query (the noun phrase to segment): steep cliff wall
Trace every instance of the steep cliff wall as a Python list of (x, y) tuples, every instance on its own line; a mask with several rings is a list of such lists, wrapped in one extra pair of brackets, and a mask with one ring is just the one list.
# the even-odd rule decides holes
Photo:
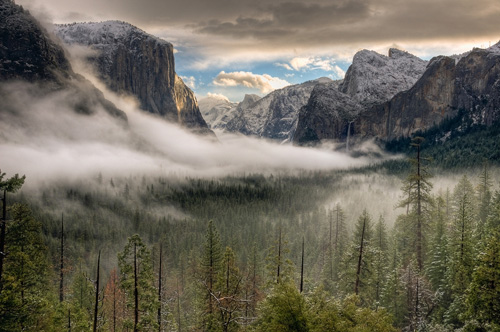
[[(428, 129), (440, 123), (447, 118), (454, 118), (461, 109), (469, 120), (474, 124), (490, 125), (500, 119), (500, 43), (486, 49), (476, 49), (458, 58), (439, 56), (430, 61), (422, 75), (420, 63), (407, 54), (398, 53), (397, 57), (404, 60), (398, 64), (386, 65), (382, 57), (363, 50), (355, 56), (356, 60), (348, 71), (344, 82), (336, 92), (331, 89), (319, 89), (313, 92), (307, 105), (301, 109), (298, 127), (293, 141), (299, 144), (313, 143), (326, 139), (344, 140), (347, 132), (358, 138), (376, 138), (386, 141), (397, 138), (410, 136), (417, 131)], [(407, 74), (396, 76), (385, 70), (390, 67), (393, 73), (404, 70), (404, 61), (408, 63)], [(401, 90), (396, 94), (394, 89), (399, 86)], [(374, 75), (382, 67), (382, 74)]]
[(29, 82), (37, 85), (32, 90), (37, 90), (37, 94), (48, 94), (65, 89), (71, 91), (72, 98), (68, 101), (70, 108), (81, 114), (93, 114), (102, 109), (113, 116), (126, 120), (126, 115), (115, 107), (112, 103), (105, 99), (102, 93), (81, 76), (74, 73), (62, 47), (51, 39), (48, 32), (32, 17), (30, 13), (10, 0), (0, 0), (0, 82), (9, 82), (16, 81)]
[(76, 44), (87, 46), (96, 51), (96, 55), (88, 57), (88, 61), (93, 65), (100, 77), (111, 90), (120, 93), (130, 94), (137, 97), (143, 110), (162, 116), (171, 121), (176, 122), (186, 127), (203, 132), (209, 130), (199, 110), (198, 105), (193, 93), (175, 73), (174, 55), (172, 44), (151, 35), (125, 22), (109, 21), (97, 23), (79, 23), (56, 26), (56, 32), (66, 44)]

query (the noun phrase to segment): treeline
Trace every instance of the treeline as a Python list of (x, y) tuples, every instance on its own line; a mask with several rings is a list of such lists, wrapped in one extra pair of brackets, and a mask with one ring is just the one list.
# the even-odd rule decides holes
[[(44, 191), (39, 201), (17, 194), (9, 205), (10, 217), (6, 218), (5, 259), (0, 300), (0, 330), (109, 331), (331, 331), (496, 331), (500, 320), (500, 192), (495, 190), (490, 170), (485, 164), (477, 178), (462, 177), (454, 187), (435, 193), (427, 163), (419, 154), (421, 141), (413, 141), (415, 157), (410, 164), (409, 174), (402, 182), (400, 201), (373, 190), (374, 201), (389, 200), (403, 211), (391, 228), (383, 215), (375, 215), (358, 202), (359, 210), (346, 202), (328, 205), (331, 191), (341, 191), (346, 173), (304, 173), (297, 175), (272, 176), (252, 175), (214, 180), (190, 179), (179, 181), (164, 178), (94, 179), (96, 186), (63, 186)], [(2, 191), (9, 180), (1, 180)]]

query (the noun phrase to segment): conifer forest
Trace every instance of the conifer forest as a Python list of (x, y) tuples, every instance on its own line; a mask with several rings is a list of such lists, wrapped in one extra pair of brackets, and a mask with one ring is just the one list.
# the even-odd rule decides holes
[(1, 173), (2, 206), (0, 280), (0, 331), (443, 331), (500, 331), (500, 196), (497, 167), (484, 162), (482, 166), (451, 173), (434, 166), (420, 149), (420, 141), (413, 139), (410, 159), (373, 166), (332, 171), (288, 171), (264, 174), (255, 173), (209, 178), (184, 177), (174, 174), (155, 176), (106, 177), (99, 173), (85, 179), (45, 183), (29, 188), (30, 179), (20, 175)]

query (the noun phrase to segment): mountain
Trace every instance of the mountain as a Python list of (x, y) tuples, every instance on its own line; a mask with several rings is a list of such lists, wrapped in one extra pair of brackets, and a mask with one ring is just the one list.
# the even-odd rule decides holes
[(300, 110), (297, 129), (293, 138), (294, 142), (300, 144), (314, 143), (324, 139), (345, 139), (350, 131), (350, 124), (361, 114), (372, 106), (389, 100), (396, 94), (413, 86), (425, 70), (427, 62), (416, 57), (409, 53), (391, 48), (387, 57), (373, 51), (363, 50), (356, 53), (342, 83), (316, 87), (306, 105)]
[(226, 97), (218, 95), (210, 95), (198, 101), (200, 111), (202, 114), (205, 120), (211, 129), (224, 129), (229, 121), (234, 117), (238, 104), (229, 101)]
[(173, 47), (170, 43), (149, 34), (125, 22), (113, 21), (108, 21), (97, 23), (77, 23), (55, 26), (55, 33), (67, 44), (71, 45), (75, 44), (89, 47), (96, 52), (86, 58), (110, 90), (120, 93), (133, 95), (139, 100), (141, 109), (160, 116), (200, 133), (210, 133), (207, 125), (201, 114), (195, 97), (193, 93), (175, 72)]
[(475, 49), (462, 57), (457, 62), (454, 58), (441, 56), (431, 60), (425, 73), (412, 88), (395, 96), (392, 100), (375, 107), (370, 111), (359, 117), (355, 124), (355, 130), (360, 136), (377, 137), (386, 141), (409, 136), (415, 132), (424, 130), (440, 124), (443, 120), (461, 116), (462, 127), (473, 125), (490, 126), (500, 119), (500, 43), (486, 49)]
[(343, 82), (339, 87), (316, 87), (306, 105), (300, 111), (297, 129), (293, 141), (298, 144), (308, 144), (327, 139), (346, 140), (349, 135), (356, 139), (374, 138), (385, 141), (407, 137), (418, 131), (422, 132), (438, 125), (445, 119), (451, 119), (460, 115), (473, 124), (489, 126), (500, 119), (500, 43), (486, 49), (476, 49), (458, 56), (448, 57), (439, 55), (427, 63), (405, 52), (391, 49), (388, 58), (369, 51), (361, 51), (356, 54)]
[(282, 141), (290, 140), (295, 130), (297, 122), (299, 109), (306, 104), (314, 87), (320, 84), (325, 84), (332, 81), (327, 78), (322, 78), (315, 80), (306, 82), (301, 84), (293, 85), (274, 91), (262, 98), (256, 95), (246, 95), (243, 101), (235, 107), (234, 106), (226, 111), (224, 121), (219, 121), (216, 126), (230, 132), (237, 132), (248, 135), (272, 139)]
[[(92, 114), (97, 112), (101, 109), (114, 117), (126, 121), (126, 115), (105, 98), (102, 93), (83, 77), (74, 73), (62, 47), (50, 38), (49, 34), (30, 13), (10, 0), (0, 0), (0, 82), (4, 83), (21, 82), (32, 84), (26, 91), (32, 95), (44, 95), (57, 94), (63, 90), (68, 91), (72, 98), (67, 100), (67, 105), (76, 112), (83, 114)], [(0, 88), (0, 94), (6, 98), (10, 90), (3, 85)], [(2, 109), (6, 110), (9, 106), (4, 103)]]

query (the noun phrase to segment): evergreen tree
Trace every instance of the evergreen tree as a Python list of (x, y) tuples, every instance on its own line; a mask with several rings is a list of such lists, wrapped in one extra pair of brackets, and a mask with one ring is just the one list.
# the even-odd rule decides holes
[(479, 240), (487, 234), (486, 231), (487, 221), (490, 214), (490, 209), (492, 196), (491, 189), (492, 186), (488, 163), (485, 162), (482, 170), (479, 177), (479, 184), (477, 188), (477, 200), (479, 204), (478, 209), (478, 231), (477, 233)]
[(245, 301), (243, 293), (243, 278), (236, 264), (236, 257), (233, 251), (230, 247), (226, 247), (222, 262), (223, 268), (219, 276), (216, 287), (217, 291), (214, 301), (217, 309), (219, 318), (218, 318), (223, 332), (236, 331), (239, 329), (239, 324), (243, 322), (242, 318), (245, 305)]
[(449, 286), (447, 278), (449, 271), (450, 258), (449, 255), (447, 227), (448, 224), (445, 200), (438, 196), (433, 214), (433, 224), (431, 230), (432, 237), (430, 241), (430, 247), (426, 272), (428, 279), (436, 293), (436, 299), (437, 303), (433, 314), (439, 322), (443, 322), (443, 317), (444, 311), (448, 308), (451, 301), (451, 290)]
[(387, 232), (384, 218), (380, 216), (379, 220), (375, 226), (373, 240), (372, 239), (373, 265), (373, 293), (370, 297), (374, 299), (376, 306), (378, 306), (381, 301), (382, 291), (388, 271), (388, 243)]
[(3, 289), (0, 295), (0, 330), (5, 331), (31, 331), (48, 330), (50, 321), (53, 314), (53, 300), (50, 296), (50, 291), (55, 291), (48, 286), (50, 277), (47, 256), (47, 249), (42, 240), (42, 228), (40, 223), (35, 219), (27, 206), (15, 203), (10, 210), (13, 220), (9, 222), (6, 232), (6, 249), (8, 253), (4, 262), (3, 281)]
[(16, 173), (13, 177), (4, 180), (5, 174), (0, 171), (0, 191), (3, 192), (2, 205), (2, 219), (0, 225), (0, 293), (2, 292), (3, 286), (3, 269), (4, 261), (6, 254), (5, 245), (6, 247), (6, 238), (7, 216), (7, 193), (13, 193), (20, 189), (24, 183), (25, 179), (25, 176), (20, 177)]
[(153, 284), (154, 280), (151, 255), (150, 251), (142, 241), (142, 239), (136, 234), (129, 238), (122, 252), (118, 253), (118, 260), (120, 272), (120, 284), (126, 296), (126, 301), (127, 307), (133, 310), (133, 321), (130, 316), (125, 320), (124, 325), (126, 328), (130, 328), (134, 331), (152, 331), (157, 329), (157, 313), (158, 303), (155, 289)]
[(204, 331), (216, 331), (219, 327), (216, 316), (217, 312), (218, 312), (215, 299), (217, 298), (217, 291), (216, 286), (219, 275), (221, 271), (223, 255), (218, 231), (212, 221), (209, 221), (205, 237), (205, 241), (201, 265), (201, 273), (200, 280), (202, 287), (202, 291), (204, 294), (203, 313), (202, 322)]
[(411, 245), (414, 249), (419, 272), (422, 271), (425, 258), (425, 233), (429, 224), (431, 207), (433, 203), (430, 192), (432, 188), (432, 184), (429, 180), (431, 176), (425, 164), (426, 159), (421, 157), (421, 145), (424, 139), (420, 137), (416, 137), (412, 141), (411, 145), (417, 149), (416, 158), (411, 159), (412, 169), (404, 183), (402, 189), (405, 196), (398, 206), (407, 208), (407, 216), (404, 221), (409, 224), (408, 230), (411, 237)]
[(483, 326), (483, 330), (488, 331), (500, 331), (500, 229), (496, 229), (487, 236), (485, 251), (478, 256), (478, 265), (473, 274), (471, 282), (468, 286), (466, 294), (467, 315), (469, 319), (477, 320)]
[(474, 206), (474, 192), (473, 187), (467, 176), (463, 176), (455, 188), (453, 193), (454, 213), (450, 239), (450, 254), (451, 258), (448, 282), (451, 288), (453, 300), (446, 314), (447, 322), (456, 326), (461, 326), (464, 320), (460, 317), (465, 311), (465, 292), (471, 280), (472, 273), (474, 268), (474, 235), (475, 227), (474, 223), (475, 219)]

